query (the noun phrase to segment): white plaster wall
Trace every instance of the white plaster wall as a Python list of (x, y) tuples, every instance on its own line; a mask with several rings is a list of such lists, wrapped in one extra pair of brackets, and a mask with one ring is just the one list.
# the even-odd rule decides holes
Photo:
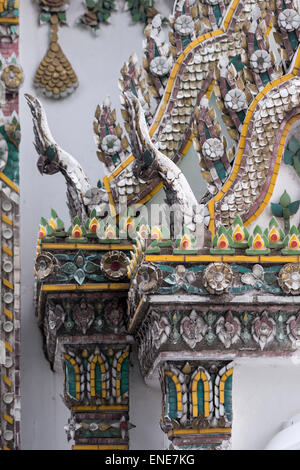
[[(63, 380), (60, 372), (52, 373), (43, 355), (41, 337), (35, 321), (33, 306), (33, 267), (40, 216), (49, 217), (52, 206), (68, 224), (68, 214), (65, 202), (65, 186), (62, 176), (41, 176), (36, 169), (36, 153), (32, 143), (33, 139), (31, 116), (22, 93), (36, 94), (31, 84), (34, 74), (47, 48), (49, 30), (47, 26), (38, 27), (38, 11), (32, 0), (21, 0), (21, 61), (25, 75), (25, 81), (20, 94), (20, 114), (22, 130), (22, 139), (20, 152), (21, 170), (21, 238), (22, 262), (22, 361), (21, 365), (22, 409), (22, 446), (23, 450), (56, 449), (70, 449), (63, 428), (70, 414), (60, 398), (63, 388)], [(92, 128), (93, 115), (97, 104), (102, 102), (106, 95), (110, 95), (113, 105), (120, 109), (117, 82), (120, 68), (134, 49), (141, 60), (142, 27), (138, 25), (132, 26), (129, 16), (123, 12), (117, 12), (112, 17), (110, 26), (101, 28), (100, 37), (95, 37), (88, 31), (74, 27), (75, 20), (83, 9), (81, 0), (72, 0), (68, 15), (70, 27), (60, 30), (60, 41), (63, 49), (78, 74), (80, 85), (75, 94), (60, 103), (43, 99), (52, 132), (59, 144), (79, 159), (93, 183), (104, 176), (103, 169), (96, 156)], [(268, 362), (260, 361), (239, 361), (234, 373), (233, 404), (234, 408), (233, 449), (262, 449), (284, 421), (300, 409), (300, 366), (289, 360), (273, 360)], [(131, 431), (131, 449), (163, 449), (165, 439), (159, 425), (161, 407), (159, 389), (145, 386), (140, 375), (134, 355), (135, 368), (131, 368), (131, 420), (137, 427)], [(171, 0), (160, 1), (164, 10), (171, 4)], [(192, 184), (198, 184), (195, 178)]]

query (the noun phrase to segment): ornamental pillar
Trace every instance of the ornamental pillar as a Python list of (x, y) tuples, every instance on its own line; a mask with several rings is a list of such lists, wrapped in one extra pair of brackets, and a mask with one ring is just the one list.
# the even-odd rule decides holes
[(68, 439), (74, 439), (73, 450), (127, 450), (129, 445), (129, 438), (128, 431), (133, 427), (129, 422), (129, 361), (130, 349), (129, 345), (117, 343), (113, 344), (67, 345), (63, 347), (62, 359), (65, 376), (64, 389), (64, 401), (72, 413), (68, 423), (65, 427)]
[(189, 362), (177, 361), (166, 361), (160, 365), (160, 380), (162, 392), (162, 408), (161, 427), (171, 441), (170, 449), (191, 450), (224, 450), (230, 448), (232, 413), (232, 391), (233, 363), (226, 361), (193, 361)]

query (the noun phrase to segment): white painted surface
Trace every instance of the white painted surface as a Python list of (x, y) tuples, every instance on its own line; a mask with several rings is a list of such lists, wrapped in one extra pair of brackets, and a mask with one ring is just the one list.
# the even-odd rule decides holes
[[(33, 138), (31, 116), (22, 94), (27, 93), (35, 94), (32, 84), (33, 75), (47, 49), (48, 26), (38, 27), (38, 11), (32, 0), (21, 0), (21, 61), (25, 74), (25, 81), (21, 91), (20, 115), (22, 128), (21, 157), (21, 238), (22, 260), (22, 345), (21, 349), (22, 425), (22, 448), (26, 450), (51, 449), (69, 449), (64, 430), (69, 414), (60, 397), (63, 390), (63, 379), (61, 373), (52, 373), (43, 355), (41, 336), (36, 324), (33, 308), (33, 267), (40, 216), (49, 217), (51, 207), (55, 208), (61, 218), (68, 224), (68, 214), (65, 202), (65, 187), (63, 179), (60, 175), (41, 177), (36, 168), (37, 155), (32, 144)], [(73, 26), (79, 10), (83, 11), (80, 0), (72, 0), (68, 15), (70, 27), (59, 31), (61, 46), (78, 74), (80, 85), (78, 90), (64, 101), (58, 102), (43, 100), (52, 132), (58, 143), (67, 151), (79, 159), (87, 174), (95, 184), (104, 175), (102, 166), (97, 159), (93, 140), (92, 123), (94, 111), (98, 102), (102, 102), (106, 95), (110, 95), (113, 105), (120, 109), (117, 82), (120, 68), (134, 49), (141, 60), (142, 26), (132, 26), (128, 13), (120, 12), (113, 14), (110, 26), (101, 28), (100, 37), (95, 37), (89, 32)], [(247, 362), (239, 361), (236, 367), (234, 377), (233, 402), (234, 408), (233, 449), (262, 449), (285, 421), (300, 410), (300, 366), (288, 360), (280, 360)], [(137, 426), (131, 433), (131, 449), (163, 449), (165, 439), (159, 425), (161, 407), (159, 389), (145, 386), (141, 378), (135, 359), (131, 372), (131, 422)], [(165, 2), (161, 1), (165, 8), (172, 1)], [(196, 179), (191, 184), (198, 184)]]
[(233, 449), (238, 450), (253, 450), (264, 449), (267, 444), (282, 428), (282, 424), (300, 411), (299, 391), (300, 387), (300, 356), (292, 359), (259, 359), (254, 361), (244, 360), (238, 360), (235, 364), (233, 382), (233, 411), (234, 415), (233, 430)]

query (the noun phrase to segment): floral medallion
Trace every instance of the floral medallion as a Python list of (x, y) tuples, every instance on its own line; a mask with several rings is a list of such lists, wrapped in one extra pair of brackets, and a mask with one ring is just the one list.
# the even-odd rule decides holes
[(159, 287), (162, 280), (162, 274), (159, 268), (158, 268), (153, 264), (142, 264), (137, 273), (137, 277), (136, 278), (138, 287), (140, 292), (145, 293), (155, 292)]
[(116, 135), (110, 134), (104, 137), (101, 144), (102, 151), (110, 155), (113, 155), (121, 150), (121, 141)]
[(174, 25), (175, 31), (182, 36), (186, 36), (193, 33), (194, 29), (194, 23), (192, 17), (187, 15), (182, 15), (177, 18)]
[(294, 31), (300, 27), (300, 16), (297, 12), (296, 10), (288, 8), (284, 10), (280, 13), (278, 17), (278, 21), (280, 28), (288, 32)]
[(224, 148), (223, 144), (221, 140), (217, 138), (210, 138), (205, 141), (202, 147), (202, 152), (204, 156), (211, 160), (217, 160), (223, 156), (224, 152)]
[(41, 281), (45, 279), (51, 275), (55, 270), (58, 265), (57, 259), (50, 253), (46, 252), (42, 252), (44, 253), (39, 254), (36, 259), (34, 271), (36, 276), (39, 281)]
[(158, 76), (158, 77), (162, 77), (168, 74), (171, 65), (169, 60), (165, 57), (161, 56), (159, 57), (155, 57), (150, 63), (150, 70), (152, 74)]
[(238, 88), (235, 88), (231, 90), (225, 95), (224, 101), (226, 108), (232, 111), (239, 112), (248, 107), (245, 93), (243, 91)]
[(231, 287), (233, 282), (233, 273), (231, 268), (228, 264), (222, 263), (212, 263), (208, 265), (203, 274), (203, 284), (206, 290), (210, 293), (219, 295), (224, 293), (228, 291)]
[(124, 278), (127, 274), (128, 259), (124, 253), (120, 251), (111, 251), (102, 256), (100, 263), (100, 267), (104, 274), (110, 279), (115, 280)]
[(284, 292), (289, 294), (296, 295), (300, 293), (300, 265), (295, 263), (289, 263), (284, 266), (279, 272), (278, 278), (278, 282), (281, 288)]
[(4, 69), (1, 75), (1, 79), (4, 83), (7, 90), (12, 93), (16, 93), (21, 85), (23, 81), (23, 72), (20, 66), (15, 64), (8, 64)]
[(262, 73), (268, 70), (271, 66), (271, 57), (269, 53), (267, 51), (263, 50), (257, 50), (251, 55), (250, 60), (250, 64), (253, 70), (257, 73)]

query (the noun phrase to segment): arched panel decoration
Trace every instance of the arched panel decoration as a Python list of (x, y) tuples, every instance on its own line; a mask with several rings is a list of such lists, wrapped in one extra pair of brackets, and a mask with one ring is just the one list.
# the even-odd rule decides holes
[(222, 368), (219, 372), (215, 382), (215, 412), (217, 418), (224, 417), (227, 422), (231, 423), (232, 419), (232, 388), (233, 368), (233, 364), (229, 363), (226, 368)]
[(191, 403), (191, 413), (193, 417), (204, 416), (205, 418), (209, 417), (210, 413), (210, 402), (212, 398), (211, 395), (211, 379), (209, 373), (202, 368), (199, 368), (194, 374), (192, 378), (191, 385), (191, 396), (192, 394)]
[(104, 399), (108, 398), (108, 390), (106, 378), (107, 376), (107, 370), (105, 358), (103, 358), (101, 354), (96, 354), (92, 359), (90, 365), (90, 391), (91, 397), (100, 397)]
[(121, 350), (116, 353), (113, 361), (112, 370), (112, 393), (115, 398), (120, 402), (124, 398), (128, 398), (129, 384), (129, 349)]
[(180, 384), (178, 379), (175, 374), (170, 371), (165, 371), (165, 387), (166, 391), (165, 406), (165, 413), (170, 419), (174, 419), (178, 418), (182, 411), (182, 393)]
[(65, 360), (65, 391), (72, 399), (76, 400), (80, 400), (80, 372), (79, 367), (75, 359), (66, 353), (64, 356)]

